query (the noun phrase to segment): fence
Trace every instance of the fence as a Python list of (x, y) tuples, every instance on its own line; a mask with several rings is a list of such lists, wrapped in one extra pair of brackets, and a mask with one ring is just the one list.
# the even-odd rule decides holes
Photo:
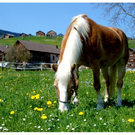
[(38, 70), (42, 71), (44, 69), (51, 69), (51, 65), (54, 64), (58, 65), (56, 64), (58, 63), (29, 63), (23, 62), (23, 63), (9, 62), (3, 62), (5, 63), (0, 62), (0, 66), (2, 69), (3, 71), (3, 68), (14, 68), (16, 70), (21, 70), (19, 71), (24, 70)]

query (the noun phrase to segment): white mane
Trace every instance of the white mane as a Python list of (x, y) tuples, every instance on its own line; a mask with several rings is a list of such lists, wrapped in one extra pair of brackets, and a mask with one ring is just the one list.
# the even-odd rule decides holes
[(58, 69), (56, 75), (57, 80), (64, 85), (67, 85), (70, 78), (71, 74), (70, 70), (72, 65), (75, 63), (77, 63), (80, 57), (82, 51), (82, 47), (83, 45), (81, 41), (79, 33), (84, 37), (82, 38), (86, 39), (86, 37), (88, 37), (87, 31), (88, 32), (90, 32), (89, 26), (86, 20), (82, 17), (85, 14), (74, 17), (72, 21), (74, 21), (72, 25), (72, 26), (69, 36), (67, 40), (65, 49), (63, 54), (63, 58), (61, 62), (58, 67)]

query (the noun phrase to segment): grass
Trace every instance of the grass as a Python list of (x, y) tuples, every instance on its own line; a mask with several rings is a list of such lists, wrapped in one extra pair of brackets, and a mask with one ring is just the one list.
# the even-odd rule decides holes
[[(31, 36), (33, 37), (25, 37), (24, 39), (21, 37), (12, 38), (8, 39), (1, 39), (0, 41), (0, 45), (4, 45), (4, 46), (8, 44), (9, 46), (13, 46), (18, 39), (23, 40), (25, 40), (29, 41), (34, 42), (45, 44), (54, 45), (58, 45), (59, 50), (61, 48), (61, 44), (63, 37), (50, 38), (45, 36), (41, 37), (35, 36)], [(135, 40), (128, 40), (129, 46), (129, 48), (135, 48)]]
[(58, 45), (59, 48), (61, 48), (61, 44), (62, 40), (63, 37), (50, 38), (45, 36), (40, 36), (42, 37), (37, 36), (33, 36), (31, 37), (26, 37), (23, 39), (22, 37), (18, 37), (7, 39), (1, 39), (0, 41), (0, 45), (4, 45), (4, 46), (8, 44), (9, 46), (13, 46), (18, 39), (20, 40), (24, 40), (34, 42), (45, 44), (54, 45)]
[[(42, 71), (18, 71), (7, 70), (3, 71), (0, 71), (0, 131), (3, 132), (65, 132), (135, 132), (135, 122), (133, 122), (135, 119), (135, 88), (135, 73), (130, 71), (126, 73), (124, 79), (124, 83), (121, 96), (122, 96), (123, 107), (117, 108), (115, 105), (117, 94), (117, 89), (115, 92), (115, 98), (110, 100), (109, 103), (105, 103), (104, 106), (105, 109), (96, 110), (97, 100), (96, 92), (93, 87), (93, 79), (91, 70), (82, 70), (79, 74), (79, 88), (78, 97), (81, 103), (73, 105), (74, 104), (70, 103), (70, 111), (61, 113), (58, 109), (58, 105), (56, 93), (54, 88), (52, 87), (54, 79), (54, 72), (48, 70)], [(101, 75), (101, 97), (104, 98), (104, 81)]]

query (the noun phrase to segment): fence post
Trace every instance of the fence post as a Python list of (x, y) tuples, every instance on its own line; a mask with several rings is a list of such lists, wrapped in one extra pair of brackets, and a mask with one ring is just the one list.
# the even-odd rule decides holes
[(41, 64), (41, 72), (42, 70), (42, 62)]

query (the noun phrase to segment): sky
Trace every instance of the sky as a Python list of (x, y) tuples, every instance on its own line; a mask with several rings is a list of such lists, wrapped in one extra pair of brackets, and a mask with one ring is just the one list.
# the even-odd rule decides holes
[[(31, 3), (33, 2), (27, 3), (18, 3), (12, 2), (14, 3), (8, 3), (0, 2), (0, 29), (20, 33), (24, 33), (29, 34), (36, 35), (36, 32), (40, 30), (46, 33), (51, 30), (55, 31), (58, 35), (60, 33), (65, 34), (66, 30), (68, 27), (73, 17), (78, 15), (81, 14), (88, 14), (86, 15), (97, 23), (106, 26), (111, 26), (109, 23), (109, 19), (102, 16), (103, 10), (102, 8), (94, 8), (95, 3), (61, 3), (59, 2), (55, 3), (51, 2), (51, 3), (46, 2), (42, 3)], [(124, 26), (120, 28), (124, 31)]]

